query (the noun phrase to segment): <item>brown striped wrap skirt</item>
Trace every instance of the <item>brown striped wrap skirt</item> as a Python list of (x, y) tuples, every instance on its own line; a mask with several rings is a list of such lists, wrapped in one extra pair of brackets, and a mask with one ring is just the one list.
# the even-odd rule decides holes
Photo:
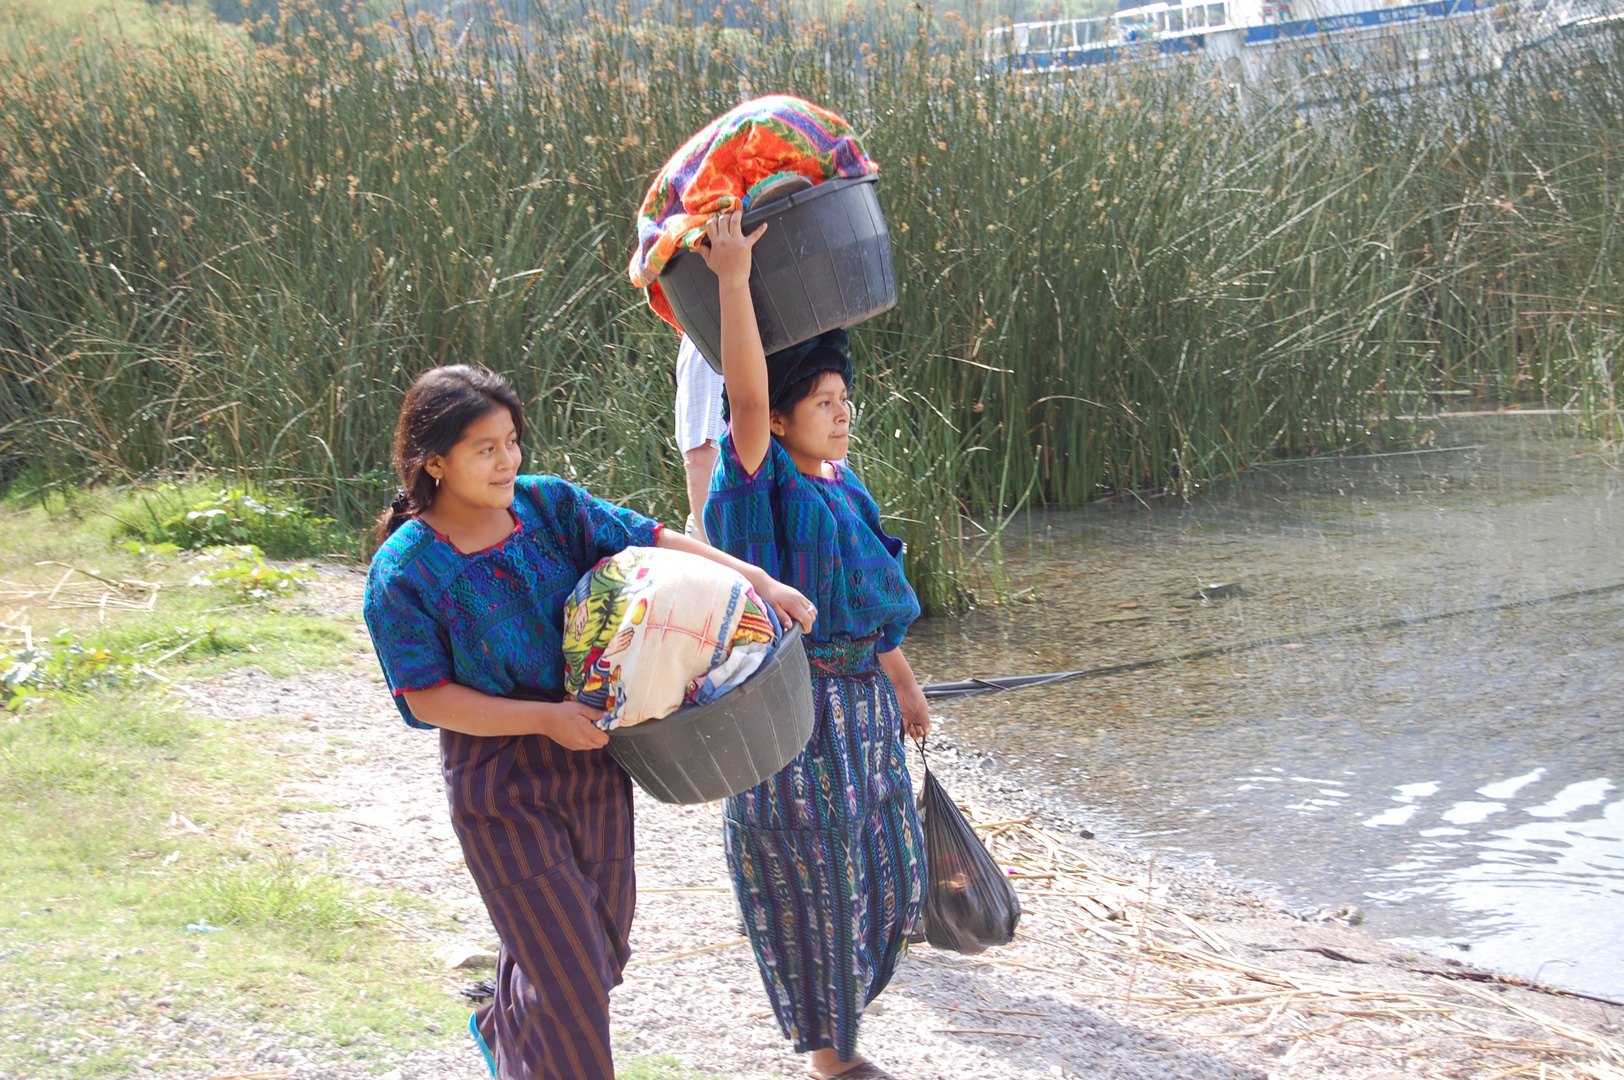
[(441, 748), (453, 826), (500, 939), (493, 1000), (478, 1010), (474, 1022), (491, 1050), (500, 1080), (614, 1080), (609, 1024), (609, 990), (621, 982), (635, 902), (633, 825), (631, 781), (606, 750), (568, 751), (544, 736), (481, 737), (441, 730)]

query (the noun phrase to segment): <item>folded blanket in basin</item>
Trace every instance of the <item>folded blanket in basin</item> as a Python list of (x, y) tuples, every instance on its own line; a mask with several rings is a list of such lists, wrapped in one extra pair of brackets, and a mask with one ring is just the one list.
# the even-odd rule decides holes
[(607, 711), (598, 725), (607, 730), (663, 717), (687, 703), (705, 704), (746, 680), (770, 653), (780, 634), (776, 617), (740, 574), (702, 557), (664, 549), (633, 547), (603, 560), (578, 582), (564, 609), (565, 688), (576, 700)]

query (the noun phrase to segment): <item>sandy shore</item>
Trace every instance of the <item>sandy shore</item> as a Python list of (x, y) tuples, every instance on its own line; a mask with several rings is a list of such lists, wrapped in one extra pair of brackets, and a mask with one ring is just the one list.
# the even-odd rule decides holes
[[(936, 739), (931, 764), (947, 788), (984, 825), (997, 857), (1015, 867), (1026, 915), (1015, 943), (974, 958), (917, 947), (865, 1019), (861, 1048), (903, 1080), (1057, 1077), (1527, 1077), (1624, 1079), (1624, 1050), (1616, 1041), (1624, 1010), (1507, 986), (1449, 980), (1418, 971), (1466, 972), (1457, 962), (1414, 954), (1335, 925), (1306, 922), (1211, 870), (1170, 869), (1129, 851), (1083, 837), (1064, 815), (983, 771), (981, 761)], [(328, 673), (292, 682), (247, 670), (188, 689), (193, 703), (220, 718), (283, 717), (281, 750), (314, 764), (283, 796), (328, 809), (281, 815), (282, 843), (343, 868), (360, 883), (392, 886), (420, 896), (438, 917), (403, 917), (399, 932), (438, 949), (496, 944), (449, 827), (433, 735), (405, 729), (376, 681)], [(639, 897), (632, 964), (613, 999), (614, 1028), (624, 1053), (667, 1055), (714, 1077), (795, 1077), (803, 1071), (772, 1019), (727, 883), (717, 806), (670, 807), (638, 794)], [(362, 1064), (316, 1045), (257, 1047), (255, 1061), (288, 1068), (295, 1077), (477, 1078), (484, 1068), (461, 1032), (445, 1032), (436, 1048)], [(232, 1042), (230, 1030), (215, 1030), (214, 1041)]]

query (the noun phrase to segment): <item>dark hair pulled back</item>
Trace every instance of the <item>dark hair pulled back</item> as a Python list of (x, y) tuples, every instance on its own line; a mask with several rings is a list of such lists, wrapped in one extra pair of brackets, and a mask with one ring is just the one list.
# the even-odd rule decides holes
[[(787, 418), (800, 402), (812, 394), (824, 374), (832, 372), (838, 373), (849, 391), (856, 371), (848, 354), (849, 338), (845, 329), (835, 329), (809, 340), (772, 353), (765, 358), (768, 378), (769, 409), (773, 413)], [(724, 387), (722, 398), (722, 419), (730, 420), (730, 407)]]
[(771, 411), (785, 417), (789, 416), (801, 402), (811, 395), (821, 383), (824, 375), (834, 373), (841, 376), (848, 390), (852, 385), (851, 362), (844, 353), (831, 349), (823, 349), (809, 355), (801, 369), (806, 372), (787, 384), (772, 397)]
[(380, 543), (412, 517), (431, 507), (437, 491), (435, 479), (423, 468), (431, 458), (448, 453), (470, 425), (497, 407), (508, 409), (519, 437), (524, 435), (523, 409), (517, 396), (502, 375), (464, 365), (435, 367), (419, 376), (408, 391), (398, 419), (394, 437), (393, 458), (402, 487), (376, 524)]

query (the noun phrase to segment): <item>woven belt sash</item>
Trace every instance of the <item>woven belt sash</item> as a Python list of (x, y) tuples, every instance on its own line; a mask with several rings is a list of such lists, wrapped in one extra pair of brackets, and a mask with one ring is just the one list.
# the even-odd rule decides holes
[(839, 637), (817, 642), (808, 641), (804, 643), (812, 677), (869, 676), (881, 671), (876, 650), (877, 637), (872, 636), (860, 638)]

